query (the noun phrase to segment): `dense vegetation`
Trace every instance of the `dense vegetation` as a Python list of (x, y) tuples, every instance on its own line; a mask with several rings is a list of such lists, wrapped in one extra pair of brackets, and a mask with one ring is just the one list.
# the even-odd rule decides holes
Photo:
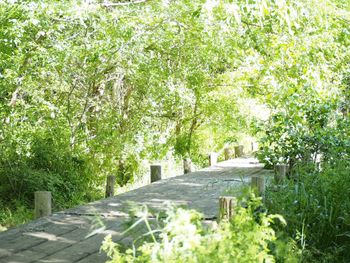
[(52, 190), (56, 210), (102, 197), (105, 176), (116, 173), (118, 185), (123, 185), (134, 180), (145, 168), (146, 161), (189, 157), (200, 166), (210, 150), (220, 151), (224, 145), (240, 141), (246, 136), (253, 136), (260, 141), (259, 159), (269, 167), (279, 163), (288, 163), (290, 180), (277, 193), (273, 187), (267, 192), (266, 205), (269, 212), (284, 215), (288, 227), (275, 229), (278, 235), (294, 239), (301, 250), (305, 260), (326, 260), (333, 253), (338, 261), (349, 259), (349, 189), (348, 185), (350, 144), (349, 114), (350, 110), (350, 6), (347, 0), (292, 0), (206, 1), (198, 0), (118, 2), (82, 1), (20, 1), (0, 0), (0, 225), (10, 226), (29, 220), (34, 190)]
[[(128, 249), (125, 253), (121, 252), (119, 246), (113, 243), (110, 236), (106, 237), (104, 242), (102, 248), (111, 258), (111, 262), (128, 263), (135, 262), (140, 263), (152, 262), (159, 263), (163, 262), (176, 263), (180, 263), (187, 262), (191, 263), (220, 262), (273, 262), (276, 260), (283, 262), (298, 262), (300, 254), (293, 241), (284, 242), (276, 237), (275, 231), (271, 227), (273, 224), (286, 223), (282, 217), (275, 215), (268, 215), (256, 212), (261, 206), (261, 200), (252, 196), (249, 198), (242, 198), (241, 202), (246, 202), (247, 208), (238, 207), (234, 218), (230, 221), (223, 221), (218, 224), (204, 226), (201, 221), (202, 215), (195, 211), (189, 211), (181, 209), (168, 208), (166, 219), (159, 219), (158, 224), (162, 226), (160, 229), (150, 229), (146, 236), (153, 236), (154, 241), (156, 239), (155, 235), (159, 236), (158, 241), (150, 242), (145, 242), (140, 246), (132, 249)], [(146, 217), (144, 222), (147, 223)]]
[(350, 192), (349, 187), (349, 160), (347, 163), (343, 162), (339, 162), (335, 165), (328, 165), (320, 172), (314, 171), (314, 166), (298, 167), (298, 179), (289, 182), (285, 185), (283, 190), (277, 191), (271, 189), (267, 192), (266, 205), (270, 213), (278, 213), (286, 219), (287, 223), (286, 227), (280, 228), (282, 235), (291, 237), (298, 242), (299, 247), (302, 249), (304, 262), (347, 262), (350, 258), (350, 223), (349, 208), (350, 204), (349, 196)]

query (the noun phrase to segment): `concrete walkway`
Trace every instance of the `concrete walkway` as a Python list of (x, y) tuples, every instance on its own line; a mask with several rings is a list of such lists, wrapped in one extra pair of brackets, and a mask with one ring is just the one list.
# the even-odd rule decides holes
[[(227, 189), (236, 188), (242, 184), (249, 183), (251, 175), (272, 175), (271, 171), (265, 170), (253, 159), (235, 159), (219, 163), (215, 166), (200, 171), (159, 181), (132, 191), (75, 208), (56, 213), (52, 216), (33, 221), (23, 226), (0, 233), (0, 263), (24, 263), (31, 262), (64, 263), (68, 262), (91, 263), (105, 262), (107, 258), (105, 254), (99, 251), (103, 240), (107, 234), (111, 234), (115, 242), (127, 244), (131, 243), (134, 237), (143, 230), (141, 225), (124, 235), (121, 234), (126, 228), (131, 219), (129, 212), (142, 205), (147, 205), (150, 211), (158, 212), (165, 209), (169, 203), (195, 209), (203, 213), (205, 220), (215, 220), (218, 213), (218, 199), (220, 195), (224, 195)], [(149, 214), (150, 222), (154, 221), (151, 214)]]

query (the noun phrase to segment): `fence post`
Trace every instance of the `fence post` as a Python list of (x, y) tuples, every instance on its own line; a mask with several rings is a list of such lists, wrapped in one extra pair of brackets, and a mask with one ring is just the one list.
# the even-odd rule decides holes
[(215, 152), (211, 152), (209, 155), (209, 166), (213, 166), (217, 164), (217, 153)]
[(151, 165), (150, 168), (150, 182), (152, 183), (162, 179), (162, 166), (160, 165)]
[(251, 188), (257, 190), (258, 195), (263, 197), (265, 192), (265, 180), (264, 176), (252, 176), (251, 179)]
[(232, 150), (228, 147), (227, 146), (224, 150), (225, 161), (226, 160), (228, 160), (232, 158)]
[(51, 192), (49, 191), (37, 191), (34, 193), (35, 205), (35, 218), (38, 218), (51, 215), (52, 213), (52, 199)]
[(219, 221), (224, 220), (229, 220), (233, 217), (235, 212), (235, 208), (237, 205), (237, 201), (236, 197), (226, 196), (223, 196), (219, 197)]
[(236, 158), (238, 157), (242, 157), (244, 153), (244, 147), (243, 145), (239, 145), (234, 147), (235, 152), (235, 156)]
[(285, 180), (288, 169), (289, 166), (286, 164), (279, 164), (275, 165), (275, 176), (274, 178), (276, 183), (281, 183)]
[(106, 186), (106, 190), (105, 195), (106, 198), (114, 196), (114, 189), (116, 178), (116, 176), (114, 176), (110, 175), (112, 176), (107, 176)]
[(184, 174), (191, 173), (192, 171), (192, 163), (190, 158), (185, 158), (183, 161)]

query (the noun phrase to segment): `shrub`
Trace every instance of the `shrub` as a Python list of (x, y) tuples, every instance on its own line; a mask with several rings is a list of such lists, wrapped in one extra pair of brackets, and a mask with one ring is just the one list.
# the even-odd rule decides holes
[(289, 163), (291, 168), (298, 162), (308, 163), (309, 162), (315, 162), (316, 156), (318, 154), (323, 156), (323, 161), (332, 162), (340, 158), (349, 158), (349, 147), (350, 143), (349, 136), (349, 120), (340, 115), (336, 110), (337, 103), (322, 101), (314, 99), (310, 99), (310, 101), (294, 104), (296, 102), (286, 102), (290, 109), (288, 110), (281, 110), (272, 114), (269, 121), (260, 128), (264, 134), (260, 141), (260, 150), (257, 157), (268, 166), (272, 166), (278, 163)]
[(33, 211), (29, 209), (21, 204), (15, 204), (14, 207), (8, 207), (4, 205), (0, 202), (0, 232), (3, 231), (7, 230), (7, 228), (26, 223), (27, 222), (33, 218)]
[(287, 226), (282, 230), (290, 236), (298, 241), (298, 245), (303, 251), (305, 261), (342, 262), (349, 262), (350, 258), (350, 193), (349, 162), (343, 161), (339, 161), (336, 165), (328, 165), (324, 167), (322, 171), (316, 171), (311, 167), (298, 167), (296, 182), (292, 180), (288, 182), (285, 186), (277, 191), (273, 187), (268, 189), (266, 197), (266, 202), (269, 213), (277, 213), (282, 215), (287, 221)]
[[(284, 224), (284, 220), (281, 216), (275, 215), (268, 215), (265, 213), (257, 213), (257, 208), (261, 206), (261, 200), (253, 197), (248, 203), (248, 208), (237, 208), (236, 214), (232, 220), (228, 221), (223, 221), (219, 224), (214, 224), (208, 227), (201, 222), (202, 215), (193, 210), (175, 209), (171, 209), (167, 210), (165, 220), (162, 222), (164, 226), (156, 232), (160, 233), (158, 237), (153, 236), (153, 242), (145, 242), (139, 247), (121, 252), (119, 246), (112, 242), (111, 236), (106, 237), (102, 247), (111, 259), (109, 262), (170, 262), (189, 262), (273, 262), (277, 259), (289, 262), (296, 262), (297, 258), (296, 250), (294, 250), (292, 242), (286, 244), (277, 239), (274, 231), (271, 226), (277, 218)], [(154, 231), (149, 228), (149, 235), (153, 235)], [(149, 226), (147, 218), (144, 218), (144, 222)]]
[[(41, 132), (35, 131), (27, 136), (25, 142), (25, 146), (20, 145), (19, 139), (13, 139), (14, 146), (11, 148), (7, 145), (2, 146), (4, 150), (0, 155), (0, 180), (4, 183), (0, 185), (0, 193), (3, 203), (11, 206), (15, 199), (23, 204), (31, 206), (33, 204), (34, 192), (40, 190), (52, 191), (55, 208), (63, 208), (78, 203), (83, 200), (89, 200), (90, 189), (91, 185), (91, 174), (89, 163), (86, 157), (81, 154), (75, 154), (69, 147), (69, 141), (61, 134), (54, 135), (47, 132)], [(28, 146), (27, 154), (21, 152)]]

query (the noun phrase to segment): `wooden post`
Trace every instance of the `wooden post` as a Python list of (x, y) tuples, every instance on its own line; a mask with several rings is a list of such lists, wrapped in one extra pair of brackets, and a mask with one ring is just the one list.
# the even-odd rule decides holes
[(151, 165), (150, 168), (150, 178), (151, 176), (150, 181), (151, 183), (155, 182), (159, 180), (161, 180), (162, 174), (162, 166), (160, 165)]
[(192, 163), (190, 158), (186, 158), (183, 160), (184, 174), (191, 173), (192, 171)]
[(37, 191), (34, 193), (35, 201), (35, 218), (38, 218), (51, 215), (52, 213), (52, 207), (51, 203), (52, 201), (51, 192), (47, 191)]
[(276, 165), (275, 166), (275, 178), (274, 178), (276, 183), (283, 183), (284, 179), (285, 180), (288, 169), (288, 165), (286, 164), (278, 164)]
[(228, 160), (232, 158), (232, 152), (230, 148), (228, 147), (227, 146), (224, 150), (225, 160)]
[(265, 180), (264, 176), (252, 176), (251, 179), (251, 187), (252, 189), (256, 189), (259, 196), (264, 196), (265, 190)]
[(106, 198), (114, 196), (114, 189), (116, 178), (116, 176), (107, 176), (106, 186), (106, 190), (105, 195)]
[(235, 152), (235, 156), (236, 158), (241, 157), (243, 156), (244, 152), (244, 147), (243, 145), (239, 145), (234, 147)]
[(237, 205), (237, 201), (236, 197), (226, 196), (221, 196), (223, 197), (219, 197), (219, 221), (224, 220), (229, 220), (233, 217), (235, 212), (235, 208)]
[(209, 155), (209, 166), (213, 166), (217, 164), (217, 153), (215, 152), (211, 152)]

